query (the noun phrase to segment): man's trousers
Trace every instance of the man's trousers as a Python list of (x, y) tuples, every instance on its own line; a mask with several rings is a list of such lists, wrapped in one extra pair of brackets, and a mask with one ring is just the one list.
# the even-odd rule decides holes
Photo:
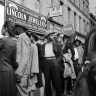
[(52, 92), (51, 88), (52, 90), (51, 86), (51, 82), (52, 82), (53, 88), (54, 88), (56, 92), (56, 96), (61, 96), (61, 84), (60, 75), (60, 71), (57, 60), (55, 59), (45, 59), (43, 63), (43, 70), (45, 78), (45, 88), (46, 96), (52, 96)]

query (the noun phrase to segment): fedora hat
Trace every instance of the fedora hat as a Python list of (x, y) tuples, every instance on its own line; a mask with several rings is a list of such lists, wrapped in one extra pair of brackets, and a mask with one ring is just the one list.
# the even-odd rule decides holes
[(28, 29), (27, 24), (23, 22), (18, 21), (15, 23), (15, 27), (18, 26), (23, 28), (27, 30)]
[(51, 34), (55, 34), (55, 32), (50, 31), (52, 32), (48, 31), (45, 33), (45, 38), (51, 35)]

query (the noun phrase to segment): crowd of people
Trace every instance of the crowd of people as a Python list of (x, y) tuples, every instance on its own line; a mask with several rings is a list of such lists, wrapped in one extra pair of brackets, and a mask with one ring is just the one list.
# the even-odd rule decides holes
[[(13, 24), (11, 21), (6, 21), (2, 27), (2, 35), (5, 37), (0, 38), (0, 96), (34, 96), (34, 93), (37, 88), (40, 90), (40, 96), (44, 96), (44, 95), (48, 96), (52, 96), (52, 91), (55, 90), (56, 96), (67, 96), (68, 94), (72, 94), (76, 86), (76, 82), (82, 70), (83, 63), (84, 47), (83, 43), (78, 39), (72, 39), (73, 37), (67, 34), (62, 33), (50, 32), (45, 32), (45, 34), (38, 33), (34, 33), (29, 30), (28, 29), (22, 22)], [(80, 95), (73, 95), (76, 96), (82, 96)], [(90, 95), (85, 95), (88, 96)]]

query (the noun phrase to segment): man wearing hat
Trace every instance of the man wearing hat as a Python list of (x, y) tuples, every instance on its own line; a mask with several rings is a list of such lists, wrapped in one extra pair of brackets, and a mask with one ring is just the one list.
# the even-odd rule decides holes
[(15, 24), (15, 29), (16, 35), (19, 35), (19, 39), (18, 37), (16, 44), (17, 42), (17, 54), (16, 54), (17, 56), (16, 61), (18, 64), (19, 65), (15, 73), (16, 74), (17, 88), (18, 91), (17, 96), (33, 96), (33, 94), (32, 90), (35, 90), (35, 86), (34, 83), (32, 87), (31, 85), (31, 82), (29, 82), (31, 78), (31, 74), (32, 76), (31, 71), (32, 71), (31, 68), (32, 70), (31, 66), (32, 68), (31, 61), (32, 63), (31, 59), (32, 55), (31, 52), (32, 54), (31, 49), (31, 41), (27, 34), (26, 33), (27, 29), (28, 30), (26, 25), (22, 22), (19, 22)]
[(43, 70), (45, 78), (45, 88), (46, 96), (52, 96), (52, 92), (51, 88), (52, 90), (51, 85), (51, 80), (53, 85), (53, 86), (56, 92), (56, 96), (61, 96), (61, 85), (60, 74), (60, 70), (59, 66), (60, 67), (59, 65), (63, 58), (63, 53), (61, 48), (60, 45), (59, 46), (56, 42), (52, 41), (54, 40), (54, 35), (53, 37), (54, 32), (49, 32), (51, 33), (47, 33), (45, 36), (45, 37), (47, 40), (47, 42), (46, 43), (42, 45), (42, 58), (44, 59), (43, 62)]

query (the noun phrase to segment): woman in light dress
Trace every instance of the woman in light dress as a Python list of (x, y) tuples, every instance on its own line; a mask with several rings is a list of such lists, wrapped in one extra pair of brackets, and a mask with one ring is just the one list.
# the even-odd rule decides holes
[(68, 79), (71, 78), (70, 82), (71, 81), (74, 79), (76, 79), (76, 76), (73, 64), (72, 59), (74, 55), (74, 50), (72, 46), (72, 42), (71, 44), (68, 40), (69, 38), (70, 37), (66, 35), (63, 37), (64, 45), (62, 46), (63, 50), (63, 57), (65, 69), (64, 70), (64, 74), (63, 75), (65, 80), (64, 83), (64, 95), (66, 96), (67, 94), (67, 87), (69, 87), (68, 84)]

